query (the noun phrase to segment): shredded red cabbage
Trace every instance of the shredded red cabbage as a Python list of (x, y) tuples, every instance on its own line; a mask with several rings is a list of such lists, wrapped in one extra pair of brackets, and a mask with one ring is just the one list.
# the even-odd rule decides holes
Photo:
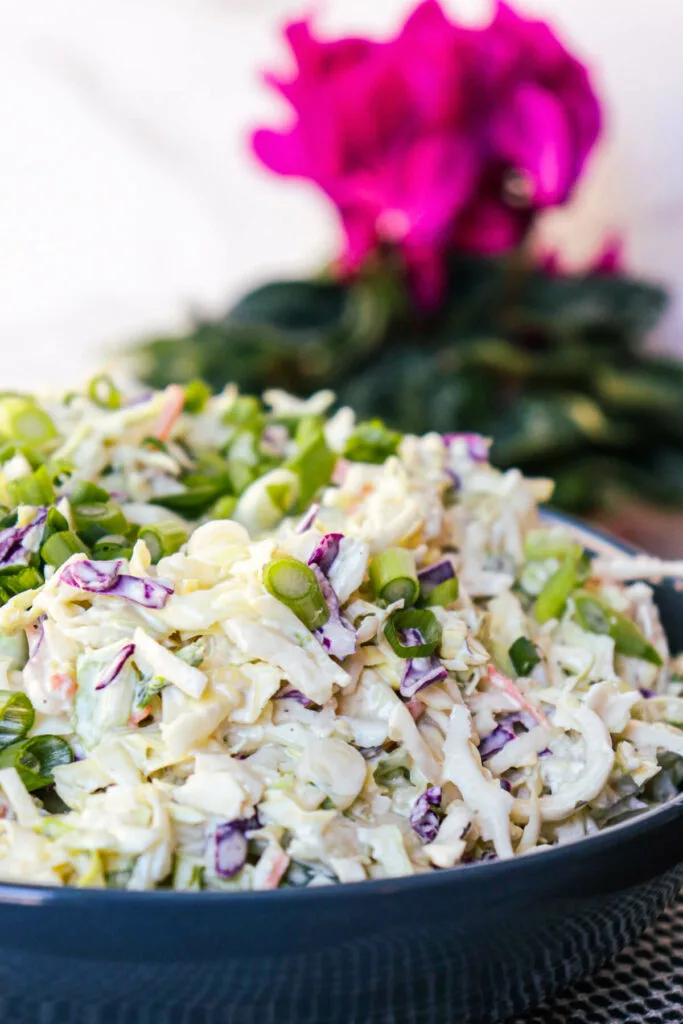
[(6, 566), (21, 563), (27, 563), (29, 554), (36, 550), (39, 544), (47, 517), (48, 508), (40, 506), (36, 510), (36, 514), (30, 522), (21, 527), (17, 526), (8, 527), (0, 532), (0, 566)]
[(248, 819), (238, 819), (217, 825), (214, 834), (214, 861), (215, 871), (218, 877), (225, 879), (231, 878), (241, 870), (246, 861), (248, 850), (247, 834), (262, 827), (257, 814)]
[(314, 521), (320, 510), (320, 505), (317, 503), (313, 503), (304, 515), (298, 524), (295, 531), (297, 534), (301, 534), (307, 531)]
[(103, 689), (109, 685), (116, 679), (126, 663), (131, 657), (135, 650), (135, 646), (132, 642), (123, 646), (117, 654), (110, 665), (102, 671), (94, 687), (95, 691)]
[(311, 562), (311, 567), (318, 581), (324, 599), (330, 614), (326, 623), (321, 627), (315, 630), (314, 634), (318, 639), (325, 650), (334, 657), (341, 660), (355, 653), (356, 647), (356, 634), (354, 630), (341, 616), (338, 598), (327, 577), (316, 562)]
[(479, 753), (482, 761), (485, 761), (501, 750), (520, 733), (516, 730), (515, 726), (521, 726), (523, 732), (527, 732), (539, 724), (529, 712), (521, 711), (507, 715), (501, 719), (495, 729), (487, 736), (482, 739), (479, 746)]
[(384, 753), (384, 748), (381, 746), (372, 746), (370, 747), (359, 747), (358, 749), (365, 760), (370, 761), (375, 759)]
[(285, 454), (287, 443), (290, 437), (289, 432), (285, 426), (281, 424), (269, 424), (264, 429), (261, 436), (261, 447), (270, 454), (277, 456), (282, 456)]
[(639, 688), (639, 691), (644, 699), (650, 699), (657, 696), (657, 692), (649, 688)]
[(309, 698), (300, 691), (285, 684), (280, 689), (273, 697), (274, 700), (290, 699), (294, 700), (298, 703), (307, 708), (312, 708), (316, 707), (315, 702)]
[(160, 579), (146, 579), (128, 575), (121, 575), (109, 591), (111, 595), (120, 597), (147, 608), (158, 610), (164, 608), (173, 592), (173, 587), (169, 581)]
[(427, 594), (437, 586), (446, 581), (455, 577), (455, 571), (450, 559), (442, 559), (442, 560), (427, 567), (418, 572), (418, 579), (420, 583), (423, 594)]
[(478, 462), (487, 462), (489, 455), (489, 441), (481, 435), (476, 433), (447, 433), (443, 435), (443, 442), (449, 447), (454, 442), (460, 440), (465, 442), (468, 454), (473, 461)]
[(432, 843), (437, 837), (440, 826), (440, 819), (434, 809), (439, 807), (442, 797), (442, 789), (437, 786), (431, 786), (415, 800), (409, 818), (411, 827), (425, 843)]
[(139, 605), (157, 610), (164, 608), (174, 589), (168, 580), (143, 578), (119, 573), (123, 564), (122, 560), (100, 561), (82, 559), (66, 565), (61, 572), (60, 580), (77, 589), (92, 593), (102, 593), (123, 598)]
[[(447, 671), (435, 655), (426, 657), (410, 658), (406, 662), (399, 690), (401, 696), (408, 700), (414, 697), (417, 692), (430, 685), (443, 680), (447, 678)], [(407, 646), (416, 646), (425, 642), (419, 629), (411, 628), (402, 632), (403, 643)]]
[(120, 574), (120, 570), (123, 564), (123, 560), (98, 561), (83, 559), (67, 564), (61, 571), (60, 580), (73, 587), (95, 593), (101, 593), (108, 592), (115, 584)]
[(325, 535), (316, 547), (308, 560), (308, 564), (312, 566), (317, 565), (323, 573), (327, 575), (330, 571), (334, 562), (338, 556), (339, 552), (340, 543), (343, 538), (343, 534), (337, 533), (331, 533)]

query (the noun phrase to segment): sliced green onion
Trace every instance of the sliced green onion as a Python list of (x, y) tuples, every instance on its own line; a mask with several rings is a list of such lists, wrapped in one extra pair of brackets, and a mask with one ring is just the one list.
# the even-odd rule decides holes
[(36, 588), (42, 585), (44, 581), (42, 575), (37, 568), (30, 566), (14, 565), (0, 569), (0, 587), (11, 596)]
[(8, 493), (13, 506), (24, 505), (40, 506), (52, 504), (55, 499), (55, 493), (50, 476), (45, 466), (40, 466), (34, 473), (29, 476), (9, 481), (8, 486)]
[(46, 464), (51, 481), (59, 487), (68, 480), (75, 471), (75, 467), (73, 463), (65, 459), (50, 459)]
[(582, 628), (591, 632), (608, 635), (614, 640), (615, 652), (624, 656), (638, 658), (658, 666), (663, 664), (662, 658), (654, 646), (649, 643), (642, 632), (634, 622), (589, 594), (578, 594), (575, 598), (577, 617)]
[(6, 442), (0, 445), (0, 464), (4, 463), (18, 454), (23, 456), (29, 464), (33, 471), (43, 464), (44, 460), (43, 456), (31, 446), (26, 444), (20, 444), (13, 442)]
[[(442, 631), (439, 623), (433, 613), (427, 609), (405, 609), (393, 612), (385, 624), (384, 633), (395, 654), (404, 659), (426, 657), (430, 656), (437, 648), (441, 640)], [(405, 644), (401, 639), (401, 633), (413, 628), (419, 631), (423, 639), (422, 643), (415, 645)]]
[(150, 499), (151, 503), (169, 509), (189, 518), (197, 518), (205, 511), (226, 491), (230, 491), (231, 485), (229, 480), (219, 481), (205, 477), (200, 479), (194, 476), (191, 480), (189, 476), (182, 481), (187, 488), (184, 492), (157, 496)]
[(425, 606), (439, 606), (446, 607), (454, 602), (458, 598), (459, 592), (459, 583), (457, 577), (453, 577), (442, 582), (434, 587), (428, 595), (425, 601)]
[(573, 545), (565, 555), (558, 569), (545, 583), (536, 601), (534, 611), (536, 619), (539, 623), (543, 623), (551, 619), (559, 617), (563, 610), (569, 597), (585, 578), (587, 570), (585, 553), (579, 545)]
[(72, 508), (72, 517), (77, 532), (86, 543), (93, 544), (102, 537), (113, 534), (126, 534), (128, 523), (120, 507), (112, 501), (87, 504), (82, 504)]
[(311, 630), (321, 627), (328, 619), (330, 613), (313, 570), (307, 565), (292, 557), (283, 557), (270, 562), (264, 567), (263, 574), (264, 586), (273, 596), (284, 604)]
[(255, 396), (242, 395), (237, 397), (223, 418), (223, 422), (227, 425), (234, 426), (260, 436), (263, 426), (264, 416), (261, 404)]
[(69, 525), (67, 519), (55, 507), (51, 507), (48, 511), (45, 525), (42, 537), (43, 544), (51, 536), (55, 533), (69, 530)]
[(306, 511), (314, 496), (329, 482), (337, 460), (337, 455), (327, 446), (322, 421), (317, 417), (305, 417), (300, 422), (296, 432), (295, 441), (298, 450), (284, 465), (299, 476), (299, 488), (296, 511)]
[(53, 533), (41, 547), (40, 553), (43, 560), (52, 567), (58, 568), (74, 554), (79, 552), (88, 553), (87, 549), (77, 535), (69, 530)]
[(15, 441), (37, 447), (43, 447), (58, 436), (54, 423), (48, 414), (36, 404), (33, 399), (17, 396), (6, 396), (0, 399), (0, 434), (9, 440)]
[(352, 461), (376, 464), (382, 464), (386, 459), (395, 454), (402, 437), (401, 433), (388, 429), (380, 419), (374, 419), (369, 421), (358, 423), (347, 440), (343, 453), (344, 457)]
[(228, 472), (232, 491), (237, 495), (241, 495), (254, 480), (257, 474), (254, 466), (250, 464), (247, 460), (238, 458), (233, 458), (228, 460)]
[(9, 662), (8, 668), (16, 670), (23, 669), (28, 659), (28, 642), (24, 630), (10, 635), (0, 634), (0, 658)]
[(135, 693), (134, 706), (138, 709), (144, 709), (149, 705), (152, 698), (159, 694), (168, 684), (168, 680), (161, 676), (156, 675), (141, 681)]
[(0, 768), (14, 767), (28, 790), (33, 791), (49, 784), (53, 781), (53, 772), (56, 767), (71, 763), (73, 759), (73, 753), (68, 743), (59, 736), (49, 735), (41, 735), (9, 745), (0, 751)]
[(405, 607), (414, 604), (419, 595), (420, 588), (415, 565), (414, 553), (406, 549), (397, 547), (388, 549), (380, 553), (371, 560), (369, 567), (370, 580), (377, 599), (390, 604), (403, 598)]
[(69, 497), (69, 503), (72, 508), (82, 505), (96, 504), (101, 503), (106, 504), (110, 499), (109, 493), (103, 488), (88, 481), (79, 481), (74, 486)]
[(23, 693), (4, 690), (0, 690), (0, 750), (24, 738), (33, 725), (35, 716), (34, 709), (28, 697)]
[(237, 502), (237, 498), (232, 495), (225, 495), (216, 501), (209, 511), (209, 517), (212, 519), (231, 519), (233, 515)]
[(111, 535), (106, 535), (98, 539), (92, 547), (92, 557), (96, 560), (102, 560), (129, 559), (132, 554), (132, 544), (127, 536), (113, 534)]
[(536, 647), (530, 639), (524, 636), (519, 636), (510, 647), (508, 652), (510, 660), (517, 675), (520, 676), (528, 676), (533, 669), (541, 660)]
[(271, 484), (266, 487), (266, 492), (273, 505), (284, 515), (293, 507), (296, 489), (296, 480), (289, 483), (285, 482)]
[(163, 557), (174, 554), (188, 539), (188, 531), (174, 520), (163, 520), (156, 523), (142, 526), (139, 533), (139, 539), (145, 542), (153, 563), (157, 562)]
[(547, 529), (542, 528), (530, 530), (524, 541), (524, 550), (527, 560), (536, 561), (554, 557), (561, 558), (574, 546), (571, 533), (563, 527), (555, 527)]
[(89, 399), (101, 408), (111, 410), (115, 410), (120, 408), (122, 400), (121, 393), (114, 383), (111, 377), (105, 374), (101, 374), (93, 377), (87, 385), (87, 394)]
[(212, 394), (211, 388), (203, 381), (198, 378), (189, 382), (185, 386), (185, 395), (184, 410), (192, 414), (196, 414), (202, 411)]

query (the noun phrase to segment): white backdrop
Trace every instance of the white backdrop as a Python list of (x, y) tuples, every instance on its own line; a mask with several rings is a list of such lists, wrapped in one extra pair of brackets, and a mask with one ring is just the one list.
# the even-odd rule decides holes
[[(114, 347), (151, 332), (179, 327), (190, 309), (217, 310), (241, 289), (270, 274), (306, 271), (334, 251), (334, 221), (322, 200), (307, 186), (273, 179), (251, 162), (245, 142), (248, 126), (275, 118), (281, 108), (258, 82), (258, 69), (282, 59), (276, 29), (285, 18), (312, 6), (309, 0), (18, 0), (0, 0), (0, 345), (4, 386), (65, 385), (91, 372)], [(520, 6), (551, 16), (582, 55), (596, 67), (596, 78), (610, 112), (610, 134), (572, 211), (554, 215), (549, 229), (576, 260), (595, 249), (606, 232), (623, 231), (632, 268), (666, 281), (676, 293), (683, 290), (683, 132), (681, 124), (683, 3), (677, 0), (520, 0)], [(320, 22), (331, 29), (388, 29), (409, 5), (403, 0), (326, 0)], [(683, 307), (676, 303), (656, 342), (683, 352)], [(472, 13), (483, 0), (454, 0), (449, 7)]]

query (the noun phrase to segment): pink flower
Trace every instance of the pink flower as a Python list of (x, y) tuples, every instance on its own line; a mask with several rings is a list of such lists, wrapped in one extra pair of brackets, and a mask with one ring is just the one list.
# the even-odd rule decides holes
[(596, 275), (613, 276), (624, 272), (624, 242), (620, 236), (612, 235), (607, 238), (600, 249), (585, 267), (573, 271), (565, 266), (557, 250), (540, 251), (537, 256), (537, 262), (540, 269), (549, 276), (561, 276), (573, 273), (580, 273), (590, 276)]
[(500, 2), (492, 23), (483, 29), (467, 29), (448, 20), (436, 0), (426, 0), (416, 8), (396, 37), (386, 43), (350, 37), (327, 42), (316, 38), (308, 21), (289, 24), (285, 33), (298, 67), (294, 79), (266, 78), (292, 105), (296, 116), (289, 130), (258, 130), (253, 137), (254, 150), (263, 163), (277, 173), (307, 178), (316, 183), (337, 207), (346, 240), (340, 262), (343, 272), (354, 273), (381, 247), (390, 246), (400, 251), (422, 305), (435, 305), (443, 288), (445, 257), (452, 247), (493, 254), (520, 244), (536, 209), (566, 200), (598, 133), (599, 111), (584, 68), (567, 53), (546, 25), (521, 19)]

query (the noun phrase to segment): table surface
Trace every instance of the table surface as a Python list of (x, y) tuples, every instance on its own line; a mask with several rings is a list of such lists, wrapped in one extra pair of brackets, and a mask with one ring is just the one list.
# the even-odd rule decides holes
[(681, 1024), (683, 1020), (683, 895), (677, 905), (666, 912), (635, 945), (625, 950), (594, 976), (572, 987), (550, 1005), (544, 1005), (535, 1012), (514, 1020), (508, 1024)]

